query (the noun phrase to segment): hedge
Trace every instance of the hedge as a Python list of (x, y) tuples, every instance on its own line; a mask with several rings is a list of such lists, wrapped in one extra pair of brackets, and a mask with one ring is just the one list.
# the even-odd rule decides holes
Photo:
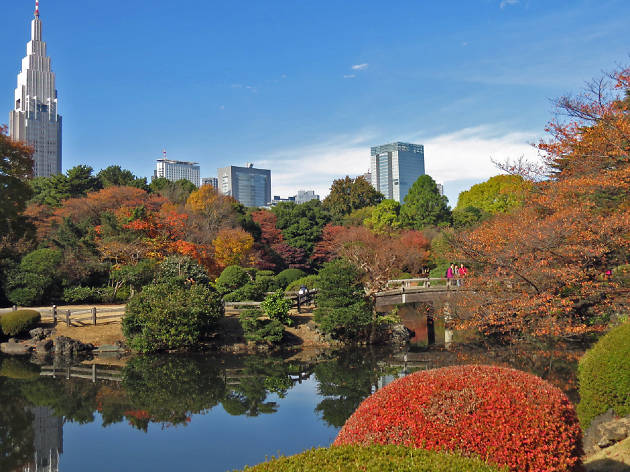
[(286, 288), (285, 292), (291, 292), (298, 291), (302, 285), (306, 286), (310, 290), (314, 289), (319, 288), (319, 276), (314, 274), (302, 277), (290, 283)]
[(37, 310), (22, 309), (15, 311), (0, 316), (0, 325), (4, 334), (8, 336), (15, 336), (26, 332), (34, 327), (41, 319), (41, 315)]
[(578, 366), (578, 375), (580, 399), (577, 409), (581, 425), (586, 430), (594, 417), (612, 408), (617, 415), (624, 416), (630, 414), (630, 321), (614, 328), (599, 340), (581, 359)]
[(487, 472), (501, 470), (496, 467), (485, 463), (478, 459), (468, 458), (453, 454), (441, 453), (398, 446), (372, 446), (368, 447), (348, 446), (314, 449), (293, 456), (277, 458), (253, 467), (245, 467), (242, 471), (255, 472), (334, 472), (342, 471), (389, 472)]
[(396, 444), (432, 450), (458, 451), (465, 455), (476, 455), (490, 463), (507, 467), (513, 471), (580, 471), (581, 432), (575, 411), (568, 399), (560, 390), (536, 376), (517, 370), (493, 366), (465, 365), (418, 372), (397, 380), (364, 400), (339, 432), (334, 445), (347, 445)]
[(295, 268), (290, 268), (282, 271), (275, 276), (275, 281), (279, 288), (285, 289), (290, 283), (303, 277), (307, 274), (303, 271)]

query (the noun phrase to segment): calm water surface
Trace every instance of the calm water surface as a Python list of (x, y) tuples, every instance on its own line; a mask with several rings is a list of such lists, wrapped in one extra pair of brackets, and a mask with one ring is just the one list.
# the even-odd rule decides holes
[(556, 345), (551, 349), (539, 346), (495, 347), (454, 343), (444, 347), (444, 328), (437, 323), (436, 346), (428, 347), (420, 332), (407, 354), (388, 351), (369, 349), (327, 353), (299, 360), (268, 356), (143, 356), (132, 359), (125, 367), (81, 366), (69, 370), (65, 367), (40, 366), (13, 358), (0, 358), (0, 471), (53, 470), (65, 471), (224, 471), (258, 463), (273, 455), (290, 455), (314, 447), (330, 445), (345, 420), (370, 393), (399, 377), (416, 370), (468, 363), (505, 365), (534, 373), (550, 381), (565, 391), (574, 402), (576, 398), (575, 367), (582, 350)]

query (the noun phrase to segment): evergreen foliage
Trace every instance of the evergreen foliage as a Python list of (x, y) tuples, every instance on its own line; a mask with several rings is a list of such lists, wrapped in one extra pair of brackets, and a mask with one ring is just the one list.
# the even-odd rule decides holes
[(580, 360), (578, 368), (578, 375), (580, 399), (577, 409), (578, 415), (583, 429), (587, 429), (594, 417), (612, 408), (618, 416), (625, 416), (630, 414), (630, 321), (612, 329), (595, 344)]
[(266, 315), (271, 319), (279, 321), (284, 325), (290, 326), (294, 323), (288, 315), (292, 305), (292, 301), (284, 297), (284, 290), (279, 290), (267, 295), (261, 305), (261, 308)]
[(451, 213), (448, 204), (448, 200), (446, 196), (441, 195), (434, 180), (428, 175), (422, 175), (413, 184), (404, 198), (404, 203), (401, 208), (400, 214), (404, 227), (420, 230), (430, 226), (435, 226), (450, 223), (451, 217)]
[(239, 266), (233, 265), (225, 268), (219, 277), (216, 282), (216, 288), (219, 293), (224, 294), (234, 291), (251, 281), (250, 277), (247, 273), (245, 269)]
[(284, 289), (291, 283), (305, 276), (307, 274), (299, 269), (292, 268), (288, 269), (285, 269), (275, 276), (276, 285), (280, 288)]
[(366, 335), (366, 331), (372, 321), (372, 311), (370, 305), (366, 302), (359, 272), (355, 266), (342, 259), (337, 259), (325, 264), (319, 273), (319, 288), (317, 296), (317, 308), (315, 312), (315, 320), (324, 333), (330, 334), (333, 338), (347, 340), (354, 340)]
[(263, 312), (259, 309), (248, 309), (242, 311), (239, 315), (239, 320), (244, 333), (244, 338), (253, 343), (273, 345), (281, 341), (284, 331), (284, 327), (280, 320), (263, 317)]
[(384, 196), (379, 192), (362, 176), (351, 178), (347, 175), (344, 179), (338, 179), (333, 181), (329, 195), (323, 200), (323, 206), (335, 219), (340, 219), (356, 210), (363, 208), (377, 205), (383, 200)]
[(399, 446), (371, 446), (367, 447), (353, 446), (329, 447), (328, 448), (312, 449), (293, 456), (274, 458), (267, 462), (251, 467), (245, 467), (242, 472), (336, 472), (340, 471), (359, 472), (487, 472), (502, 470), (495, 466), (489, 465), (479, 459), (441, 452), (421, 450)]
[(196, 347), (204, 336), (210, 332), (214, 325), (223, 314), (223, 305), (219, 295), (208, 287), (198, 285), (186, 286), (178, 284), (159, 283), (145, 287), (143, 291), (132, 297), (127, 306), (122, 322), (123, 333), (133, 349), (144, 353), (170, 349), (187, 349)]

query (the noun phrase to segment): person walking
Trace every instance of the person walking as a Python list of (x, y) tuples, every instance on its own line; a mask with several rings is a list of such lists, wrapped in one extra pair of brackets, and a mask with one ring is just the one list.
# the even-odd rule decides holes
[(451, 263), (446, 273), (447, 283), (447, 287), (451, 285), (453, 280), (455, 276), (455, 268), (454, 263)]

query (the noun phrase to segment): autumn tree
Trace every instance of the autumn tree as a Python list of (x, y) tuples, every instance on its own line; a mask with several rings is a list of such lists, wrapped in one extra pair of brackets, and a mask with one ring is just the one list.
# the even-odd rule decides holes
[(0, 125), (0, 202), (0, 235), (5, 235), (11, 232), (18, 231), (24, 222), (21, 216), (26, 207), (26, 203), (31, 195), (31, 190), (28, 185), (27, 181), (32, 175), (33, 162), (32, 157), (32, 149), (24, 144), (11, 140), (6, 133), (6, 127)]
[[(376, 294), (384, 290), (389, 280), (402, 271), (413, 273), (418, 273), (427, 260), (429, 243), (419, 231), (406, 231), (398, 235), (375, 234), (365, 227), (345, 228), (338, 233), (335, 239), (338, 255), (354, 265), (360, 272), (365, 295), (371, 306), (376, 307)], [(372, 330), (370, 335), (373, 340), (379, 315), (374, 308), (372, 315)]]
[(217, 237), (213, 242), (214, 247), (215, 259), (219, 267), (223, 268), (232, 265), (246, 265), (251, 263), (251, 253), (254, 241), (251, 235), (242, 229), (224, 229), (220, 231)]
[[(558, 103), (560, 116), (569, 117), (569, 122), (553, 120), (547, 128), (551, 137), (539, 143), (538, 147), (549, 170), (547, 181), (533, 182), (523, 206), (506, 214), (498, 214), (468, 234), (461, 232), (450, 235), (451, 243), (458, 251), (453, 255), (474, 263), (476, 269), (466, 281), (472, 290), (462, 297), (456, 311), (462, 326), (474, 327), (486, 333), (510, 336), (525, 333), (537, 335), (573, 335), (599, 328), (611, 315), (628, 311), (627, 281), (615, 275), (628, 263), (630, 216), (630, 110), (627, 101), (612, 93), (606, 80), (595, 82), (584, 94), (574, 98), (563, 98)], [(615, 73), (613, 86), (626, 94), (630, 88), (630, 70), (625, 69)]]
[(379, 192), (362, 176), (354, 178), (347, 176), (345, 178), (334, 180), (329, 195), (323, 200), (323, 207), (330, 212), (333, 217), (339, 219), (355, 210), (371, 206), (375, 206), (383, 200), (384, 196)]

